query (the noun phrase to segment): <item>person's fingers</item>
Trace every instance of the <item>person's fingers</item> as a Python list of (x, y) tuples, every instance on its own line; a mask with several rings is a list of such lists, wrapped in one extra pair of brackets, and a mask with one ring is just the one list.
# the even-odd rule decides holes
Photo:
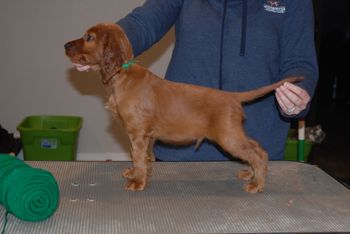
[(276, 99), (282, 111), (287, 115), (295, 115), (299, 113), (300, 113), (301, 109), (296, 106), (286, 95), (284, 91), (282, 91), (281, 87), (277, 89), (276, 90), (276, 94), (275, 92)]
[(281, 109), (285, 114), (290, 115), (294, 115), (298, 114), (306, 108), (311, 99), (308, 93), (303, 89), (293, 84), (287, 82), (283, 84), (283, 85), (276, 89), (276, 99), (281, 108)]
[(310, 102), (311, 98), (307, 91), (306, 91), (298, 86), (290, 83), (286, 83), (282, 86), (284, 87), (290, 91), (292, 91), (288, 94), (292, 95), (290, 97), (291, 99), (295, 104), (297, 106), (301, 109), (305, 109), (308, 103)]
[(302, 105), (303, 104), (303, 100), (296, 94), (289, 89), (284, 85), (283, 84), (280, 88), (280, 90), (283, 94), (288, 100), (289, 101), (287, 107), (292, 108), (290, 107)]

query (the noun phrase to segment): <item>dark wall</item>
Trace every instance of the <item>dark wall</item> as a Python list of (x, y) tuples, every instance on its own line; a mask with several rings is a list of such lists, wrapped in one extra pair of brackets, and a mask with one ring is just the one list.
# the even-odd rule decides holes
[[(315, 35), (320, 71), (319, 83), (315, 95), (313, 106), (310, 114), (312, 119), (311, 122), (319, 122), (319, 116), (323, 115), (322, 111), (328, 111), (326, 107), (332, 105), (336, 100), (350, 100), (350, 0), (314, 0), (315, 20)], [(336, 82), (336, 89), (334, 86)]]
[[(350, 78), (350, 53), (349, 49), (350, 43), (350, 0), (317, 0), (315, 3), (316, 31), (316, 37), (318, 41), (318, 48), (320, 71), (320, 80), (319, 85), (322, 96), (322, 100), (325, 102), (329, 102), (333, 98), (350, 98), (350, 86), (349, 82)], [(335, 97), (333, 93), (333, 86), (335, 78), (337, 78), (337, 88)]]

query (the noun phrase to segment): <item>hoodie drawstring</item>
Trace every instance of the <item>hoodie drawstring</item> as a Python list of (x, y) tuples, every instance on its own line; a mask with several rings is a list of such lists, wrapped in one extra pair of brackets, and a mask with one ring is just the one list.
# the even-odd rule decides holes
[[(220, 50), (220, 60), (219, 67), (220, 65), (219, 72), (219, 89), (222, 89), (222, 79), (223, 61), (223, 57), (224, 37), (224, 32), (227, 9), (227, 6), (228, 0), (225, 0), (224, 3), (223, 15), (222, 20), (221, 31)], [(241, 35), (240, 54), (240, 56), (245, 56), (246, 42), (246, 37), (247, 17), (247, 0), (242, 0), (242, 18)]]
[(226, 16), (227, 8), (227, 4), (228, 0), (225, 0), (224, 2), (224, 6), (221, 29), (220, 52), (219, 75), (219, 89), (222, 89), (222, 77), (223, 59), (223, 54), (224, 36), (224, 28)]
[(246, 42), (246, 36), (247, 18), (247, 0), (241, 0), (243, 1), (242, 8), (242, 20), (241, 37), (240, 55), (241, 56), (245, 56)]

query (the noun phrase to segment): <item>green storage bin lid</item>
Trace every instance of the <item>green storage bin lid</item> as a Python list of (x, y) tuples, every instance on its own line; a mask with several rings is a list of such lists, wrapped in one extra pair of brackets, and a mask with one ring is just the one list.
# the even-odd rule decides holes
[(83, 120), (81, 117), (75, 116), (60, 116), (40, 115), (36, 115), (34, 116), (29, 116), (24, 119), (17, 127), (18, 131), (36, 130), (40, 130), (61, 131), (78, 131), (81, 129)]

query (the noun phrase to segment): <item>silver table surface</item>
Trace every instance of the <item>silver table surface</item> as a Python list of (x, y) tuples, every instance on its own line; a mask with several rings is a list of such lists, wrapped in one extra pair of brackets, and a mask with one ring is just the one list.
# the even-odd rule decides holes
[[(9, 214), (6, 233), (51, 233), (85, 233), (225, 233), (310, 232), (350, 232), (350, 191), (316, 166), (294, 162), (270, 162), (266, 187), (263, 193), (253, 195), (245, 193), (242, 189), (243, 182), (235, 178), (234, 174), (245, 166), (235, 162), (183, 162), (179, 163), (159, 162), (154, 163), (153, 175), (149, 186), (144, 192), (128, 192), (123, 190), (125, 181), (121, 176), (122, 170), (130, 166), (131, 162), (29, 162), (33, 166), (51, 171), (60, 185), (60, 206), (53, 216), (43, 222), (24, 222)], [(0, 206), (0, 227), (2, 227), (5, 213), (4, 207)]]

